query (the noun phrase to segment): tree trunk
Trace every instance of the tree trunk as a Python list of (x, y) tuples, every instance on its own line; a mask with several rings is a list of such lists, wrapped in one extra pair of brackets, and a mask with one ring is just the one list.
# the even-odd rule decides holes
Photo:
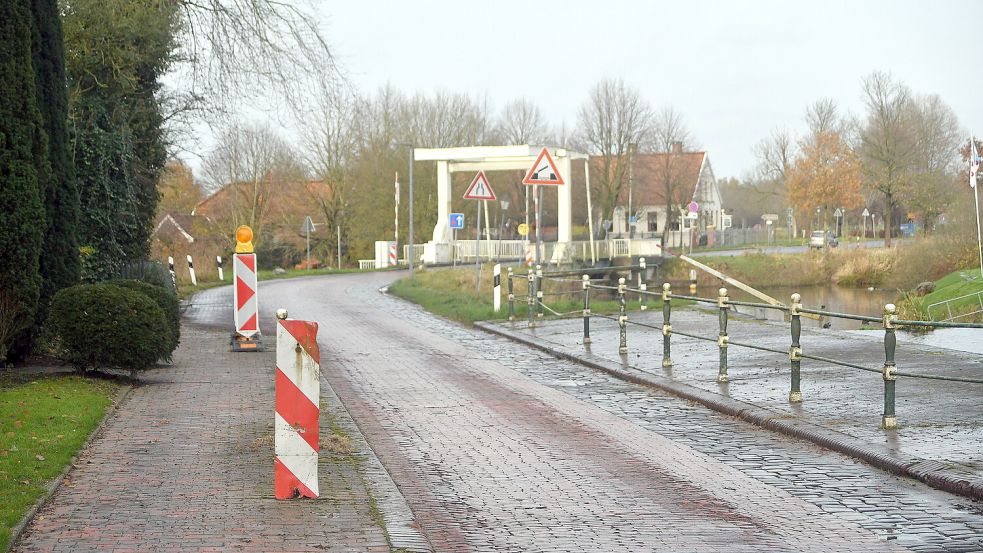
[(892, 193), (885, 193), (885, 198), (886, 204), (885, 213), (883, 218), (885, 231), (885, 247), (891, 247), (891, 232), (893, 216), (893, 208), (894, 206)]

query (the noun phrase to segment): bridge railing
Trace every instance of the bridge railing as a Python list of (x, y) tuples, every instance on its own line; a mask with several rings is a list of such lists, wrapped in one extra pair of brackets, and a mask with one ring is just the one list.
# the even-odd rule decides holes
[[(557, 317), (583, 317), (583, 342), (585, 346), (591, 344), (591, 318), (616, 322), (619, 330), (619, 354), (626, 355), (628, 351), (627, 338), (629, 325), (661, 332), (663, 339), (662, 368), (673, 367), (671, 353), (673, 336), (677, 335), (701, 341), (716, 342), (719, 352), (717, 382), (728, 382), (728, 347), (739, 347), (777, 354), (787, 358), (790, 364), (789, 403), (802, 402), (801, 381), (801, 361), (807, 359), (855, 370), (881, 374), (884, 389), (881, 427), (888, 429), (897, 427), (895, 382), (899, 377), (904, 378), (983, 384), (983, 379), (903, 371), (898, 371), (896, 362), (897, 344), (896, 329), (901, 328), (983, 328), (983, 323), (906, 320), (898, 318), (895, 304), (886, 304), (881, 316), (868, 316), (803, 307), (800, 294), (792, 294), (788, 306), (729, 299), (726, 288), (720, 288), (717, 297), (709, 298), (690, 295), (674, 294), (669, 283), (664, 283), (660, 291), (649, 291), (643, 279), (645, 266), (643, 261), (640, 265), (610, 268), (637, 271), (639, 284), (633, 289), (626, 284), (632, 279), (619, 278), (617, 286), (594, 283), (588, 271), (543, 273), (541, 269), (516, 276), (524, 276), (527, 283), (528, 325), (533, 326), (548, 313)], [(811, 314), (831, 318), (847, 319), (880, 326), (884, 333), (884, 363), (876, 366), (804, 352), (801, 341), (802, 314)], [(782, 311), (789, 323), (790, 339), (789, 349), (780, 349), (733, 338), (728, 330), (729, 311), (736, 306)], [(673, 302), (679, 300), (716, 306), (718, 313), (718, 322), (716, 335), (704, 335), (673, 329), (671, 319)], [(661, 303), (663, 324), (659, 325), (629, 319), (630, 296), (636, 296), (639, 311), (647, 310), (649, 301)], [(599, 293), (605, 293), (617, 298), (617, 314), (594, 313), (591, 309), (592, 297)], [(583, 308), (571, 311), (557, 311), (546, 305), (547, 298), (561, 296), (574, 297), (579, 294)], [(515, 321), (513, 273), (509, 271), (509, 321)], [(565, 285), (552, 292), (543, 292), (548, 281)], [(580, 279), (568, 278), (581, 273)], [(571, 283), (580, 284), (576, 291)]]

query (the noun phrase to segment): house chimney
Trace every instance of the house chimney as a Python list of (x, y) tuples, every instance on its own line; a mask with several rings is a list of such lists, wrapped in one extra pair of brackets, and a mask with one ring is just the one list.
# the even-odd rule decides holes
[(680, 141), (673, 141), (672, 144), (671, 149), (671, 153), (676, 154), (681, 154), (683, 151), (683, 143)]

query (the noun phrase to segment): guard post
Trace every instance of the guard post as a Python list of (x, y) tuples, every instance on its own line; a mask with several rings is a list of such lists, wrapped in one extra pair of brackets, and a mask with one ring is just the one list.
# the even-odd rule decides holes
[(884, 343), (885, 355), (885, 362), (882, 372), (884, 384), (884, 410), (882, 418), (882, 429), (897, 429), (897, 421), (895, 409), (895, 386), (897, 378), (895, 357), (896, 349), (895, 321), (897, 317), (895, 304), (885, 304), (883, 319), (883, 325), (885, 333)]
[(618, 286), (617, 291), (619, 300), (619, 315), (618, 319), (619, 327), (619, 354), (626, 355), (628, 352), (626, 341), (626, 331), (628, 318), (626, 312), (625, 284), (626, 280), (623, 276), (618, 279)]
[(508, 302), (508, 319), (510, 322), (515, 320), (515, 311), (513, 273), (513, 269), (509, 266), (507, 269), (507, 280)]
[(672, 295), (670, 283), (666, 282), (662, 287), (663, 315), (663, 325), (662, 329), (663, 339), (663, 351), (662, 368), (672, 368), (670, 345), (672, 330), (670, 321), (671, 311), (671, 301)]
[(590, 316), (589, 293), (590, 284), (588, 275), (584, 274), (582, 277), (583, 303), (583, 343), (585, 346), (591, 344), (590, 331)]
[(536, 308), (535, 303), (536, 298), (535, 291), (535, 274), (531, 269), (527, 271), (527, 288), (528, 292), (527, 296), (528, 312), (528, 327), (535, 327), (535, 312)]
[(292, 499), (300, 497), (317, 498), (319, 494), (318, 479), (320, 381), (320, 359), (317, 338), (318, 323), (314, 322), (288, 319), (286, 309), (278, 309), (276, 313), (277, 321), (276, 348), (274, 433), (274, 490), (276, 499)]
[(643, 311), (647, 310), (646, 297), (647, 285), (645, 282), (644, 276), (646, 271), (646, 261), (645, 257), (640, 257), (639, 262), (638, 285), (640, 310)]
[(794, 292), (791, 296), (791, 300), (789, 312), (791, 321), (791, 338), (792, 342), (790, 347), (789, 354), (791, 370), (791, 379), (789, 397), (789, 402), (798, 403), (802, 401), (802, 394), (800, 389), (801, 349), (800, 341), (801, 333), (801, 295)]
[(543, 303), (544, 299), (543, 282), (543, 273), (541, 265), (537, 265), (536, 268), (536, 309), (536, 318), (543, 318), (544, 314), (544, 307)]
[(720, 288), (718, 292), (717, 304), (719, 309), (719, 328), (718, 342), (719, 352), (719, 370), (717, 378), (717, 382), (724, 383), (728, 381), (727, 350), (729, 340), (727, 332), (729, 301), (726, 288)]

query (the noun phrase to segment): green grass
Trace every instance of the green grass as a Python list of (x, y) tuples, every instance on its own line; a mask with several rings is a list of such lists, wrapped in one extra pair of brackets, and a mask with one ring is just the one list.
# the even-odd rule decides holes
[(30, 508), (44, 493), (49, 482), (61, 473), (104, 415), (118, 387), (115, 383), (76, 376), (30, 377), (14, 374), (0, 374), (0, 550), (6, 550), (13, 528)]
[[(919, 299), (919, 312), (925, 316), (929, 315), (927, 310), (928, 306), (934, 303), (969, 295), (970, 296), (952, 302), (951, 306), (953, 314), (967, 313), (980, 309), (980, 301), (975, 293), (983, 291), (983, 280), (978, 269), (967, 269), (953, 272), (935, 282), (936, 286), (934, 291)], [(948, 312), (942, 305), (931, 310), (936, 319), (947, 317)], [(962, 322), (973, 320), (967, 317), (958, 320)]]
[[(502, 282), (502, 310), (496, 314), (493, 309), (490, 264), (483, 267), (479, 291), (475, 291), (475, 272), (474, 268), (421, 270), (392, 284), (389, 289), (392, 294), (418, 304), (428, 311), (446, 318), (466, 324), (486, 320), (505, 320), (508, 314), (506, 273), (503, 269)], [(545, 294), (563, 293), (561, 296), (547, 295), (543, 301), (549, 308), (559, 313), (581, 314), (583, 306), (579, 278), (576, 282), (546, 282)], [(516, 277), (514, 286), (516, 319), (522, 320), (528, 317), (526, 281), (524, 277)], [(611, 299), (599, 299), (595, 296), (589, 304), (593, 313), (609, 314), (618, 312), (618, 301)], [(637, 295), (629, 292), (627, 310), (636, 312), (639, 306)], [(647, 303), (650, 309), (661, 309), (661, 299), (651, 297)], [(548, 318), (552, 314), (546, 310), (545, 314)], [(525, 271), (522, 267), (516, 271)], [(673, 302), (677, 305), (684, 302)]]
[(257, 276), (259, 281), (291, 278), (332, 274), (338, 274), (364, 272), (372, 272), (378, 270), (386, 270), (384, 269), (357, 269), (353, 268), (347, 269), (322, 268), (320, 269), (287, 269), (285, 273), (277, 274), (272, 270), (259, 270)]

